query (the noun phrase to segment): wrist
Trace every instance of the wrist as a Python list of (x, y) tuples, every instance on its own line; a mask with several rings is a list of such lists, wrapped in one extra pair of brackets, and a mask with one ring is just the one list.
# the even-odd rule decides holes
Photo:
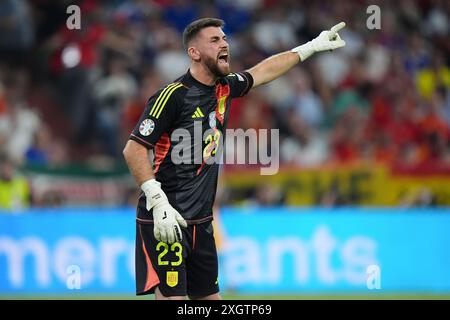
[(163, 202), (168, 201), (166, 196), (164, 192), (161, 188), (161, 183), (157, 181), (154, 179), (150, 179), (141, 184), (141, 189), (147, 198), (147, 202), (150, 204), (150, 208), (152, 208), (157, 205)]
[(150, 190), (156, 187), (159, 187), (160, 189), (161, 184), (153, 178), (152, 179), (146, 180), (146, 181), (142, 183), (140, 187), (142, 191), (146, 192), (146, 190)]
[(297, 47), (294, 48), (290, 51), (297, 53), (299, 56), (301, 61), (303, 62), (313, 54), (314, 54), (316, 50), (315, 51), (314, 45), (312, 41), (310, 41), (306, 43)]

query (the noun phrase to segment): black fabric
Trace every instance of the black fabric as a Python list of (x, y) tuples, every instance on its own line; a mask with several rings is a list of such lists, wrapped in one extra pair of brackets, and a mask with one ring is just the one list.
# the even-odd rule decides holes
[[(153, 164), (156, 180), (162, 184), (162, 188), (168, 197), (170, 204), (187, 220), (196, 220), (212, 215), (212, 209), (216, 193), (219, 165), (211, 159), (220, 159), (223, 137), (227, 124), (232, 98), (245, 95), (253, 85), (253, 80), (249, 72), (242, 72), (226, 76), (217, 80), (215, 85), (208, 86), (196, 81), (189, 71), (173, 83), (163, 88), (150, 98), (146, 107), (130, 138), (149, 149), (153, 148), (155, 158)], [(145, 197), (142, 193), (139, 200), (139, 219), (152, 219), (152, 213), (145, 210)], [(189, 134), (190, 139), (176, 138), (174, 133), (180, 133), (179, 128)], [(195, 139), (195, 127), (201, 128), (200, 136), (205, 138)], [(178, 155), (182, 155), (185, 163), (177, 164), (173, 159), (179, 159)], [(181, 146), (187, 144), (189, 153), (180, 152)], [(151, 132), (142, 129), (150, 123), (153, 125)]]
[[(153, 294), (157, 286), (164, 296), (184, 296), (201, 297), (213, 294), (219, 292), (218, 279), (218, 263), (217, 254), (213, 232), (212, 221), (204, 223), (195, 225), (191, 225), (186, 228), (182, 228), (183, 236), (182, 242), (170, 245), (159, 242), (153, 237), (153, 224), (142, 224), (137, 221), (136, 248), (136, 291), (137, 295)], [(159, 278), (159, 283), (155, 283), (149, 280), (149, 268), (153, 268)], [(172, 282), (168, 281), (168, 271), (172, 278), (175, 272), (176, 281)], [(149, 287), (150, 282), (154, 285)], [(147, 257), (150, 261), (150, 266)]]

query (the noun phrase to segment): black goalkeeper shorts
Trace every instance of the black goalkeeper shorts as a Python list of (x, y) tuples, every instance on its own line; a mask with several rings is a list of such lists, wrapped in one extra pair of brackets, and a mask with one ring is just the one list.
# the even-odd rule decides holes
[(190, 225), (186, 228), (182, 228), (183, 238), (181, 243), (168, 244), (156, 240), (153, 233), (153, 223), (144, 222), (139, 219), (136, 224), (136, 252), (135, 256), (136, 278), (136, 295), (153, 294), (157, 286), (164, 296), (182, 296), (201, 297), (214, 294), (219, 292), (218, 279), (218, 261), (213, 229), (212, 221)]

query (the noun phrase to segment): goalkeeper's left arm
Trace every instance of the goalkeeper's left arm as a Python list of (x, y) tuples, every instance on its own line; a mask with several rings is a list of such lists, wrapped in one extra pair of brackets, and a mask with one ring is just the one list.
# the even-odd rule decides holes
[(322, 31), (319, 36), (303, 45), (296, 47), (289, 51), (274, 55), (264, 60), (248, 70), (254, 79), (253, 87), (270, 82), (284, 74), (299, 62), (304, 61), (316, 52), (329, 51), (345, 46), (345, 41), (340, 38), (338, 31), (345, 27), (345, 23), (341, 22), (330, 29), (331, 30)]

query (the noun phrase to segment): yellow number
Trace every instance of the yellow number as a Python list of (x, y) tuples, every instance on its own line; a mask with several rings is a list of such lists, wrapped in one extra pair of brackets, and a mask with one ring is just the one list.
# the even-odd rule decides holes
[[(182, 262), (182, 245), (178, 242), (176, 242), (172, 244), (171, 249), (172, 252), (175, 252), (175, 254), (179, 259), (176, 261), (171, 263), (172, 266), (179, 266)], [(178, 251), (176, 251), (174, 250), (178, 248)]]
[(203, 152), (203, 157), (204, 155), (205, 160), (211, 156), (211, 155), (215, 155), (219, 144), (219, 140), (221, 135), (221, 132), (217, 130), (214, 134), (214, 136), (211, 134), (206, 137), (205, 141), (206, 145)]
[[(158, 265), (168, 265), (170, 261), (164, 260), (163, 259), (163, 258), (167, 253), (169, 250), (169, 245), (163, 242), (159, 242), (157, 245), (156, 250), (160, 251), (161, 247), (163, 247), (163, 251), (158, 255)], [(182, 262), (182, 246), (179, 242), (174, 242), (170, 248), (171, 251), (174, 252), (178, 259), (177, 261), (171, 263), (172, 266), (179, 266)]]
[(211, 153), (211, 148), (213, 140), (213, 136), (212, 135), (208, 135), (205, 140), (206, 145), (203, 152), (203, 157), (206, 159), (210, 157)]
[(158, 265), (167, 265), (170, 263), (167, 261), (161, 259), (167, 254), (168, 250), (169, 249), (167, 244), (163, 242), (159, 242), (157, 245), (156, 250), (159, 251), (160, 251), (160, 248), (163, 247), (163, 251), (158, 255)]
[(213, 155), (215, 155), (218, 148), (220, 136), (221, 135), (220, 131), (216, 131), (214, 135), (214, 138), (215, 146), (211, 153)]

